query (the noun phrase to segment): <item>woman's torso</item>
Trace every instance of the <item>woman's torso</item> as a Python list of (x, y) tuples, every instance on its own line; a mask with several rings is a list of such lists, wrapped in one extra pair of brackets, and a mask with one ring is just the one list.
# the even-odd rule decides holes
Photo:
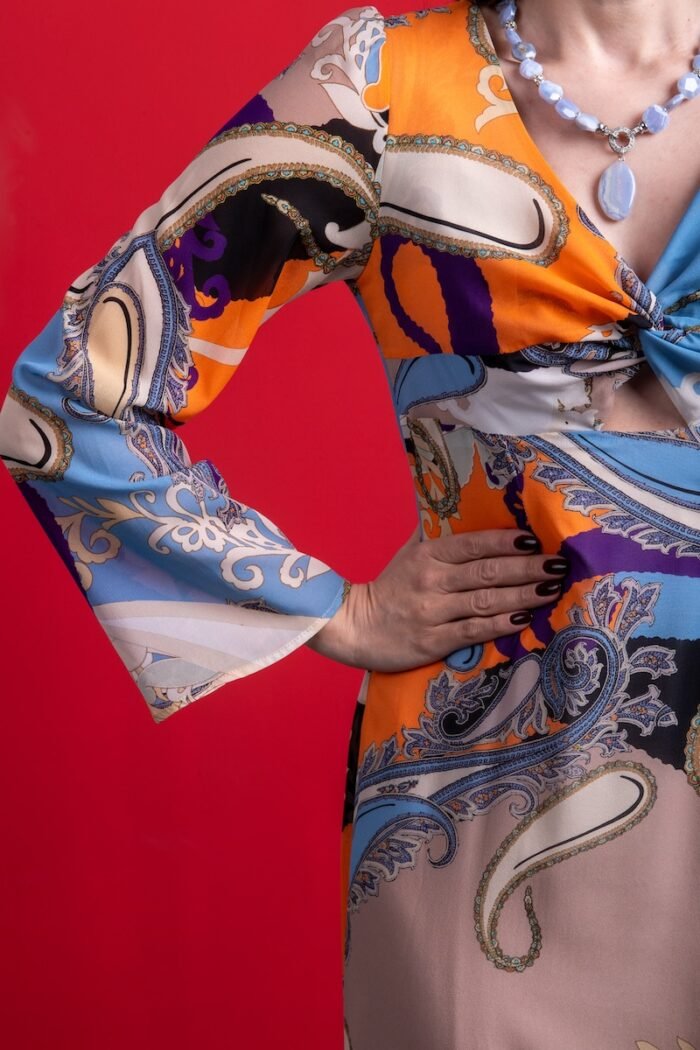
[[(401, 674), (368, 673), (358, 701), (344, 833), (344, 864), (348, 893), (345, 987), (348, 1039), (355, 1050), (536, 1050), (644, 1047), (675, 1050), (679, 1036), (700, 1048), (695, 971), (698, 962), (694, 872), (700, 859), (698, 705), (700, 526), (700, 404), (691, 365), (700, 348), (699, 196), (685, 214), (648, 282), (642, 282), (546, 163), (511, 104), (478, 9), (461, 2), (389, 20), (392, 90), (377, 243), (357, 290), (384, 359), (426, 539), (465, 530), (517, 526), (534, 530), (546, 551), (564, 553), (572, 564), (561, 599), (539, 611), (522, 634), (451, 654), (444, 661)], [(652, 387), (663, 392), (652, 404), (643, 399)]]

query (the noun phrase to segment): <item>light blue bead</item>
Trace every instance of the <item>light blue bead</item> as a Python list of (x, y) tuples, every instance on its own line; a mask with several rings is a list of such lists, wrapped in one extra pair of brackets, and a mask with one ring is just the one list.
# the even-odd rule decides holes
[(600, 122), (596, 116), (588, 113), (580, 112), (575, 118), (576, 125), (584, 130), (591, 132), (595, 132)]
[(536, 56), (536, 48), (531, 42), (522, 42), (512, 47), (512, 53), (514, 58), (519, 61), (527, 59), (534, 59)]
[(665, 103), (664, 107), (668, 112), (678, 107), (682, 102), (686, 101), (686, 96), (680, 93), (676, 94), (670, 99)]
[(522, 43), (522, 39), (520, 35), (516, 29), (512, 28), (505, 28), (504, 34), (509, 44), (514, 45)]
[(657, 133), (665, 129), (669, 122), (669, 115), (665, 108), (659, 105), (655, 104), (645, 109), (642, 118), (649, 131), (653, 133)]
[(515, 19), (516, 11), (516, 7), (514, 3), (510, 2), (501, 7), (499, 6), (498, 16), (501, 25), (503, 25), (507, 22)]
[(636, 181), (633, 173), (624, 161), (620, 159), (613, 162), (602, 174), (598, 184), (598, 201), (604, 213), (611, 219), (618, 221), (626, 218), (630, 211), (634, 200), (636, 188)]
[(551, 104), (558, 102), (563, 96), (563, 87), (560, 85), (548, 80), (543, 80), (538, 86), (538, 92), (543, 99)]
[(520, 63), (519, 71), (522, 76), (527, 79), (532, 79), (543, 74), (543, 68), (541, 64), (531, 59), (526, 59)]
[(679, 78), (677, 85), (680, 93), (689, 99), (695, 97), (700, 91), (700, 80), (692, 73), (688, 73)]
[(694, 56), (692, 64), (693, 69), (700, 72), (700, 53)]
[(558, 114), (566, 120), (574, 120), (579, 114), (579, 109), (573, 102), (565, 97), (562, 97), (555, 105), (555, 109)]

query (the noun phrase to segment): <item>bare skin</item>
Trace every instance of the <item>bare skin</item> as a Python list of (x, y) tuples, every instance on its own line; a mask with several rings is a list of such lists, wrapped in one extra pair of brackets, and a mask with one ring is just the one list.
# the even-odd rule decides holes
[[(562, 577), (543, 568), (553, 555), (524, 553), (512, 547), (519, 530), (461, 533), (420, 544), (417, 531), (373, 582), (354, 584), (341, 608), (307, 644), (333, 660), (372, 670), (402, 671), (442, 659), (458, 648), (521, 631), (524, 625), (510, 620), (557, 597), (537, 595), (535, 585)], [(700, 50), (700, 0), (569, 0), (523, 0), (518, 9), (518, 24), (522, 37), (535, 43), (546, 77), (563, 85), (567, 96), (612, 127), (634, 125), (650, 102), (664, 103), (676, 90), (675, 80), (689, 70), (691, 57)], [(697, 189), (700, 178), (699, 100), (688, 101), (676, 109), (667, 128), (659, 136), (643, 135), (627, 158), (637, 177), (638, 190), (632, 214), (619, 224), (601, 215), (596, 202), (597, 177), (615, 156), (600, 136), (585, 133), (559, 118), (538, 95), (535, 86), (521, 77), (499, 25), (496, 11), (481, 9), (515, 104), (532, 140), (555, 174), (642, 280), (646, 281)], [(682, 419), (649, 369), (641, 368), (637, 377), (622, 386), (606, 426), (624, 431), (638, 429), (641, 408), (649, 429), (682, 426)]]

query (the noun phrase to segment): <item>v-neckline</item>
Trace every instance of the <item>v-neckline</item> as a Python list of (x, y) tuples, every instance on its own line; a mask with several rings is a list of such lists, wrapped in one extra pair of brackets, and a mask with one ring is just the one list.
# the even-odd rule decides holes
[(576, 212), (580, 212), (595, 228), (599, 237), (607, 246), (615, 257), (623, 261), (625, 266), (644, 289), (653, 292), (656, 275), (700, 195), (700, 188), (697, 189), (666, 242), (647, 279), (643, 280), (612, 241), (598, 228), (566, 184), (557, 174), (534, 140), (528, 129), (511, 92), (506, 75), (481, 7), (472, 0), (467, 0), (467, 5), (476, 9), (485, 41), (495, 60), (492, 64), (501, 77), (507, 97), (513, 108), (513, 113), (518, 123), (521, 134), (537, 161), (538, 167), (548, 180), (555, 185), (558, 195), (565, 197)]

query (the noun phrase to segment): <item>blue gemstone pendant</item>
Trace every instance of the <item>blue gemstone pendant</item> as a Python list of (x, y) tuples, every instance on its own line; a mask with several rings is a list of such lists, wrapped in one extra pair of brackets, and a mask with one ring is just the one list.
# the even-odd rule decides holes
[(598, 201), (602, 210), (607, 217), (617, 221), (625, 219), (630, 213), (635, 196), (636, 186), (636, 181), (633, 173), (621, 156), (603, 171), (598, 184)]

